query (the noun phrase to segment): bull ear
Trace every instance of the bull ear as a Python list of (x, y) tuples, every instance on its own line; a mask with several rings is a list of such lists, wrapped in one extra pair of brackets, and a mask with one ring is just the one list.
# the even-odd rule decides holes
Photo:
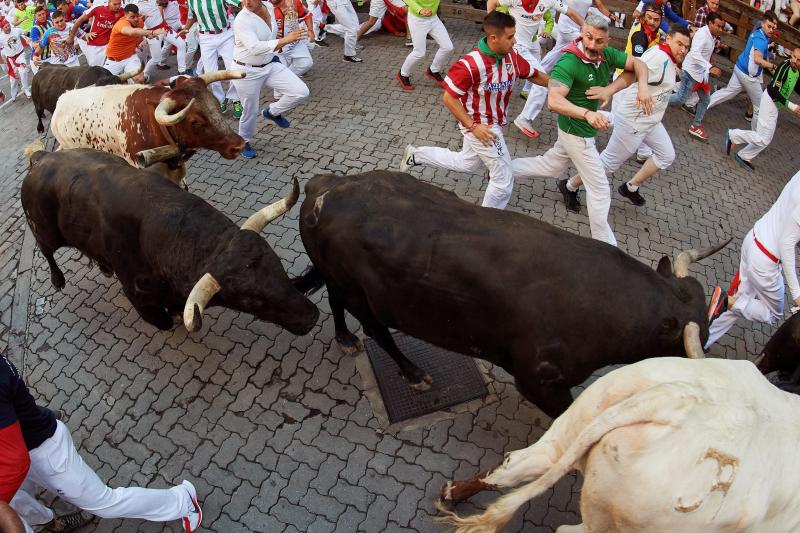
[(674, 276), (671, 263), (669, 256), (663, 256), (659, 262), (656, 271), (663, 277), (668, 278)]

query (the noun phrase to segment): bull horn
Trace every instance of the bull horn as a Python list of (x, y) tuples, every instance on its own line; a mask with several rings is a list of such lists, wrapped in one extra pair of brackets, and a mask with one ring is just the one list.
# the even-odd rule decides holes
[(176, 145), (168, 145), (155, 148), (143, 150), (138, 152), (135, 157), (138, 166), (144, 168), (173, 158), (181, 155), (180, 148)]
[(206, 273), (202, 277), (193, 287), (186, 301), (183, 316), (184, 325), (189, 332), (195, 332), (202, 328), (202, 315), (206, 306), (213, 296), (221, 290), (221, 287), (215, 279), (210, 273)]
[(691, 263), (701, 260), (717, 252), (729, 244), (732, 238), (729, 238), (721, 243), (699, 251), (695, 249), (691, 249), (680, 253), (677, 257), (674, 262), (673, 272), (676, 277), (681, 278), (688, 276), (688, 270)]
[(261, 232), (265, 226), (291, 209), (297, 201), (299, 197), (299, 184), (297, 179), (293, 177), (293, 188), (290, 194), (286, 197), (258, 211), (249, 217), (241, 227), (242, 230), (251, 230), (257, 233)]
[(137, 75), (142, 72), (143, 69), (140, 65), (136, 70), (129, 72), (124, 72), (118, 76), (120, 80), (124, 82)]
[(700, 327), (694, 322), (688, 322), (684, 328), (683, 335), (684, 348), (688, 358), (695, 359), (700, 359), (704, 358), (704, 353), (700, 338)]
[(763, 372), (762, 367), (762, 365), (766, 357), (766, 353), (761, 353), (753, 362), (753, 363), (759, 370)]
[(235, 70), (220, 70), (215, 72), (205, 73), (198, 76), (198, 78), (204, 81), (208, 85), (215, 82), (229, 80), (245, 78), (247, 72)]
[(184, 120), (195, 101), (194, 97), (180, 112), (172, 113), (173, 110), (177, 104), (172, 98), (164, 97), (155, 110), (154, 116), (156, 121), (160, 124), (166, 126), (172, 126), (177, 124)]

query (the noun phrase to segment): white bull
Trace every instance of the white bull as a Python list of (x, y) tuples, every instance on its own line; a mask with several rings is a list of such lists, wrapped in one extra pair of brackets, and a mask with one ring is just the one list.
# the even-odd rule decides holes
[(631, 533), (800, 532), (800, 398), (772, 386), (751, 362), (711, 359), (656, 358), (630, 365), (609, 373), (589, 386), (534, 446), (508, 453), (501, 465), (470, 480), (448, 483), (443, 489), (443, 501), (457, 502), (485, 488), (509, 488), (526, 483), (492, 503), (483, 514), (463, 517), (446, 510), (441, 502), (436, 505), (447, 515), (440, 520), (456, 527), (458, 533), (499, 531), (525, 502), (545, 492), (572, 469), (584, 473), (580, 507), (583, 524), (559, 527), (556, 533), (621, 532)]

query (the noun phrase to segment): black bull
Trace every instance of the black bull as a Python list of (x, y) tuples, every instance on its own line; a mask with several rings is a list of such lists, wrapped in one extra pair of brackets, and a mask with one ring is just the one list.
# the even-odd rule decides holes
[(24, 211), (39, 248), (50, 266), (52, 283), (59, 290), (65, 285), (65, 278), (52, 256), (59, 247), (73, 246), (95, 262), (106, 275), (115, 274), (120, 280), (124, 293), (144, 320), (161, 329), (173, 327), (172, 316), (183, 311), (184, 324), (191, 332), (200, 329), (203, 309), (208, 306), (218, 305), (238, 310), (277, 324), (296, 334), (306, 334), (317, 321), (319, 310), (295, 289), (276, 254), (259, 234), (265, 225), (291, 208), (300, 194), (296, 180), (291, 196), (257, 212), (240, 228), (206, 202), (153, 172), (133, 168), (121, 158), (94, 150), (80, 149), (48, 153), (30, 148), (31, 167), (22, 185), (21, 198)]
[(133, 74), (127, 73), (122, 76), (116, 76), (103, 67), (97, 66), (89, 66), (67, 67), (63, 65), (55, 65), (47, 63), (43, 63), (39, 70), (33, 78), (31, 85), (32, 99), (38, 120), (37, 131), (43, 134), (44, 128), (42, 121), (45, 111), (53, 113), (60, 96), (70, 90), (92, 86), (104, 86), (124, 83)]
[(344, 309), (360, 320), (365, 332), (393, 357), (411, 386), (425, 390), (431, 378), (399, 352), (387, 328), (395, 328), (444, 348), (495, 363), (514, 376), (520, 393), (554, 418), (571, 404), (570, 387), (582, 383), (593, 371), (613, 363), (631, 363), (652, 356), (702, 356), (701, 344), (707, 337), (704, 290), (697, 280), (686, 277), (689, 263), (722, 248), (685, 252), (676, 260), (674, 273), (669, 258), (661, 259), (657, 272), (608, 244), (581, 237), (520, 214), (478, 207), (459, 199), (455, 194), (418, 181), (406, 174), (383, 171), (354, 176), (316, 176), (307, 183), (300, 218), (301, 239), (314, 266), (296, 285), (306, 293), (326, 284), (338, 342), (348, 351), (359, 344), (344, 322)]

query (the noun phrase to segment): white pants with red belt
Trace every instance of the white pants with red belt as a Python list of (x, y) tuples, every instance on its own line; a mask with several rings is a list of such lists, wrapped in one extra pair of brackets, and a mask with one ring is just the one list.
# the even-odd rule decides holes
[[(175, 46), (177, 50), (177, 60), (178, 70), (182, 72), (186, 71), (186, 41), (173, 32), (171, 31), (163, 35), (147, 38), (146, 42), (149, 50), (150, 58), (144, 69), (145, 77), (149, 80), (159, 64), (163, 64), (169, 56), (170, 47)], [(163, 52), (166, 46), (166, 54)]]
[(616, 246), (617, 242), (608, 220), (611, 198), (608, 180), (599, 154), (595, 145), (595, 137), (582, 137), (570, 134), (559, 129), (556, 144), (542, 156), (513, 159), (512, 170), (515, 179), (533, 177), (560, 177), (566, 170), (571, 161), (581, 178), (586, 189), (587, 208), (592, 238), (603, 241)]
[(777, 123), (779, 110), (766, 90), (763, 90), (761, 98), (758, 116), (753, 118), (754, 127), (750, 130), (746, 130), (734, 129), (730, 130), (730, 141), (734, 144), (740, 144), (747, 143), (747, 145), (738, 152), (739, 157), (747, 161), (751, 161), (763, 151), (770, 143), (774, 135)]
[(162, 37), (163, 41), (161, 49), (161, 54), (158, 63), (160, 65), (165, 65), (171, 53), (173, 45), (176, 49), (177, 68), (179, 72), (185, 72), (188, 67), (187, 57), (188, 55), (188, 44), (187, 39), (179, 37), (174, 31), (172, 31)]
[(30, 71), (29, 66), (25, 59), (24, 52), (20, 52), (16, 57), (7, 57), (4, 62), (9, 70), (10, 92), (11, 98), (15, 98), (21, 86), (24, 93), (27, 97), (31, 97), (31, 84), (29, 75)]
[[(198, 33), (198, 40), (204, 72), (209, 73), (218, 71), (218, 57), (222, 58), (226, 69), (231, 70), (238, 70), (233, 63), (234, 37), (233, 30), (229, 28), (218, 34)], [(223, 91), (222, 82), (215, 82), (210, 85), (211, 90), (217, 100), (222, 101), (225, 97), (232, 101), (239, 101), (235, 83), (230, 83), (227, 93)]]
[(445, 148), (433, 147), (417, 147), (414, 151), (414, 161), (418, 164), (424, 164), (466, 173), (475, 173), (486, 167), (489, 171), (489, 180), (482, 204), (483, 207), (502, 209), (506, 207), (513, 191), (514, 181), (511, 170), (511, 158), (500, 126), (494, 125), (489, 128), (497, 138), (487, 146), (482, 143), (471, 133), (465, 133), (461, 152), (455, 152)]
[[(715, 320), (709, 328), (709, 337), (705, 347), (710, 347), (731, 328), (740, 316), (749, 320), (768, 323), (774, 325), (782, 318), (784, 309), (784, 280), (781, 265), (768, 257), (756, 244), (753, 229), (747, 233), (743, 241), (739, 269), (739, 278), (740, 282), (734, 305)], [(769, 250), (774, 255), (775, 251)]]
[[(168, 489), (122, 488), (110, 489), (83, 460), (74, 445), (69, 430), (58, 420), (55, 434), (29, 453), (31, 462), (29, 471), (23, 486), (25, 491), (34, 484), (42, 487), (77, 507), (102, 518), (137, 518), (160, 522), (180, 519), (194, 508), (188, 492), (181, 485)], [(53, 519), (53, 512), (28, 494), (22, 494), (19, 499), (15, 496), (11, 503), (24, 521), (33, 526), (43, 524)]]

